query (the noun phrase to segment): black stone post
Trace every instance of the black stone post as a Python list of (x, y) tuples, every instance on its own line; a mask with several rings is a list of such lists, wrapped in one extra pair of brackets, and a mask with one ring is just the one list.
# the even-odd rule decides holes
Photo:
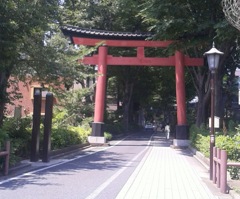
[(47, 93), (46, 97), (45, 112), (44, 127), (44, 131), (43, 148), (43, 156), (42, 161), (45, 162), (49, 162), (50, 158), (49, 155), (51, 148), (51, 132), (52, 124), (53, 100), (53, 94), (51, 93)]
[(39, 144), (40, 128), (41, 110), (41, 99), (42, 97), (41, 90), (39, 89), (35, 91), (34, 96), (33, 114), (33, 123), (32, 132), (31, 149), (30, 160), (31, 162), (35, 162), (38, 161), (39, 157)]

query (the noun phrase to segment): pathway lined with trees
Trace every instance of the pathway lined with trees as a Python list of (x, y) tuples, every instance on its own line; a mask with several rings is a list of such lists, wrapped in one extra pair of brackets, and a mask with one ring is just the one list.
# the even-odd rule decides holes
[[(86, 55), (94, 53), (95, 48), (88, 49), (69, 45), (69, 41), (61, 34), (60, 27), (64, 25), (70, 25), (88, 28), (116, 31), (141, 32), (152, 32), (154, 37), (148, 39), (163, 40), (171, 40), (178, 41), (165, 50), (148, 49), (145, 53), (149, 56), (170, 56), (177, 49), (181, 49), (183, 53), (193, 57), (202, 57), (204, 52), (209, 49), (214, 39), (217, 48), (224, 53), (217, 72), (216, 95), (216, 116), (221, 118), (220, 134), (238, 137), (236, 129), (239, 119), (234, 112), (233, 102), (237, 101), (237, 83), (234, 72), (239, 65), (239, 31), (230, 25), (225, 18), (222, 5), (219, 1), (202, 1), (198, 0), (188, 1), (166, 0), (162, 1), (148, 0), (102, 0), (44, 1), (8, 0), (0, 3), (0, 23), (1, 27), (0, 42), (0, 142), (10, 138), (12, 142), (12, 153), (19, 152), (19, 137), (24, 139), (29, 137), (28, 131), (30, 127), (24, 122), (32, 118), (24, 118), (23, 123), (14, 121), (10, 123), (5, 110), (7, 104), (22, 98), (17, 87), (17, 81), (23, 81), (29, 76), (45, 85), (50, 84), (54, 85), (52, 89), (59, 98), (59, 106), (55, 111), (56, 118), (55, 125), (65, 133), (68, 125), (72, 125), (74, 130), (80, 126), (86, 126), (88, 132), (93, 113), (93, 104), (94, 86), (88, 87), (85, 80), (95, 78), (94, 66), (82, 66), (77, 60)], [(136, 115), (140, 113), (150, 120), (156, 119), (163, 120), (174, 117), (175, 91), (174, 68), (166, 67), (159, 68), (141, 67), (113, 67), (109, 70), (107, 96), (114, 96), (106, 101), (109, 105), (112, 101), (117, 104), (117, 110), (113, 112), (106, 111), (106, 130), (113, 132), (126, 132), (136, 127), (138, 122)], [(197, 128), (204, 126), (206, 135), (210, 108), (210, 73), (207, 64), (202, 68), (190, 67), (186, 72), (186, 98), (188, 102), (197, 96), (198, 102), (195, 107), (188, 109), (189, 113), (188, 121), (189, 125), (196, 124)], [(111, 54), (132, 55), (137, 53), (126, 48), (118, 51), (112, 47)], [(85, 89), (76, 91), (69, 90), (74, 81), (80, 84)], [(63, 83), (67, 90), (56, 90), (57, 86), (62, 85)], [(8, 86), (14, 87), (14, 93), (8, 93)], [(237, 155), (240, 147), (234, 142), (235, 149)], [(14, 81), (9, 79), (14, 76)], [(239, 155), (234, 157), (239, 160)]]

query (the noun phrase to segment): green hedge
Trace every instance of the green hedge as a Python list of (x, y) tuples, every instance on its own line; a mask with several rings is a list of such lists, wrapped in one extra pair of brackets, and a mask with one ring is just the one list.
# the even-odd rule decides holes
[[(235, 133), (230, 131), (229, 135), (224, 136), (222, 132), (216, 132), (215, 142), (215, 146), (219, 148), (227, 151), (228, 155), (228, 159), (229, 161), (240, 162), (240, 135), (239, 128), (236, 128)], [(209, 153), (210, 141), (209, 130), (207, 130), (203, 125), (199, 128), (194, 125), (190, 128), (190, 137), (191, 145), (199, 151), (209, 158)], [(229, 167), (228, 169), (232, 178), (235, 179), (239, 179), (240, 177), (239, 173), (240, 169), (236, 167)]]
[[(30, 156), (30, 150), (32, 135), (32, 118), (24, 118), (17, 120), (13, 118), (6, 118), (3, 125), (0, 129), (0, 147), (3, 148), (4, 140), (11, 140), (10, 166), (13, 166), (23, 159), (28, 159)], [(59, 149), (73, 145), (78, 144), (83, 144), (87, 143), (87, 138), (91, 131), (90, 126), (86, 127), (85, 125), (76, 127), (72, 126), (61, 126), (53, 125), (52, 129), (51, 138), (51, 150)], [(40, 153), (42, 148), (43, 136), (43, 125), (41, 125), (40, 134)], [(2, 167), (2, 161), (4, 160), (0, 159), (0, 167)]]
[(22, 159), (25, 158), (29, 157), (30, 152), (31, 140), (31, 118), (23, 118), (19, 120), (17, 120), (13, 118), (5, 118), (3, 126), (0, 129), (0, 141), (2, 146), (6, 140), (10, 140), (11, 144), (11, 146), (10, 165), (14, 165)]
[(70, 127), (62, 128), (54, 128), (52, 129), (51, 140), (51, 144), (52, 150), (59, 149), (73, 145), (79, 144), (83, 144), (87, 143), (87, 138), (89, 134), (90, 136), (90, 128), (87, 130), (82, 127), (78, 126), (80, 127), (68, 126)]

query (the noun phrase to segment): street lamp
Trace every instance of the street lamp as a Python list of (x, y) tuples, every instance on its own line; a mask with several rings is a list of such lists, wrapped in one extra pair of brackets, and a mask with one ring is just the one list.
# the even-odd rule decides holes
[(204, 56), (207, 56), (207, 58), (209, 69), (211, 72), (211, 122), (210, 141), (210, 180), (212, 180), (213, 162), (213, 148), (215, 145), (215, 139), (214, 124), (215, 106), (215, 84), (216, 78), (215, 73), (218, 67), (220, 58), (220, 55), (223, 55), (224, 53), (220, 51), (215, 48), (214, 41), (213, 44), (212, 49), (204, 53)]

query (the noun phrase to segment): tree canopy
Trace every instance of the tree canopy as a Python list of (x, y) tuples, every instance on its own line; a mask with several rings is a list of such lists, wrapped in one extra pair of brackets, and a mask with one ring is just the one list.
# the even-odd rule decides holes
[(11, 0), (2, 2), (0, 6), (0, 23), (1, 27), (0, 40), (0, 118), (0, 125), (3, 120), (5, 105), (11, 102), (7, 91), (10, 81), (9, 82), (10, 76), (14, 76), (16, 80), (18, 79), (24, 81), (26, 75), (30, 76), (35, 80), (46, 83), (52, 83), (58, 85), (63, 83), (67, 85), (70, 81), (83, 79), (84, 74), (80, 69), (88, 70), (81, 66), (77, 60), (82, 57), (84, 53), (88, 54), (93, 51), (91, 49), (79, 48), (69, 45), (69, 41), (62, 35), (59, 25), (62, 21), (60, 13), (61, 9), (62, 1), (41, 1), (43, 0), (30, 1), (20, 0), (22, 1)]
[[(165, 56), (172, 55), (176, 49), (180, 50), (191, 57), (203, 57), (203, 53), (209, 49), (214, 39), (218, 49), (224, 52), (218, 69), (217, 78), (216, 99), (217, 115), (223, 118), (226, 96), (230, 95), (226, 92), (232, 84), (234, 73), (239, 61), (239, 32), (230, 25), (225, 19), (220, 1), (178, 0), (164, 0), (160, 1), (154, 0), (82, 0), (48, 1), (38, 0), (33, 1), (19, 0), (10, 0), (0, 3), (0, 23), (1, 27), (0, 38), (0, 119), (2, 122), (5, 104), (10, 101), (7, 92), (10, 76), (14, 75), (23, 81), (26, 74), (30, 74), (38, 80), (46, 82), (63, 83), (70, 87), (74, 79), (84, 87), (84, 80), (93, 72), (91, 67), (81, 66), (76, 60), (87, 54), (92, 53), (94, 49), (87, 49), (80, 46), (71, 46), (67, 39), (63, 37), (59, 28), (63, 25), (71, 25), (88, 28), (117, 31), (142, 32), (150, 31), (154, 36), (148, 39), (161, 40), (172, 40), (177, 41), (167, 49), (153, 52), (150, 50), (145, 53), (149, 56)], [(123, 117), (126, 122), (133, 120), (134, 104), (138, 104), (142, 109), (149, 106), (164, 107), (171, 106), (175, 101), (175, 80), (172, 75), (174, 68), (136, 67), (109, 67), (108, 77), (114, 77), (115, 84), (112, 84), (118, 92), (118, 96), (123, 103)], [(186, 72), (186, 78), (187, 100), (197, 96), (199, 100), (196, 115), (196, 121), (197, 125), (204, 123), (208, 117), (210, 94), (209, 83), (210, 75), (207, 64), (202, 67), (187, 67)], [(113, 55), (127, 56), (136, 54), (135, 49), (120, 49), (111, 48), (109, 52)], [(144, 95), (141, 94), (144, 89)]]
[[(223, 77), (228, 74), (228, 68), (233, 67), (233, 71), (236, 69), (237, 63), (232, 60), (232, 65), (227, 64), (227, 59), (231, 59), (230, 57), (237, 53), (239, 46), (238, 42), (239, 34), (225, 19), (222, 9), (221, 2), (217, 1), (202, 1), (196, 0), (192, 1), (184, 0), (178, 1), (174, 0), (162, 1), (151, 0), (145, 2), (142, 6), (140, 14), (143, 18), (143, 22), (147, 23), (150, 30), (156, 33), (155, 39), (170, 39), (178, 41), (172, 49), (180, 49), (187, 55), (198, 57), (202, 57), (204, 52), (211, 48), (211, 45), (214, 40), (218, 48), (225, 53), (222, 58), (218, 69), (217, 78), (217, 101), (216, 106), (218, 106), (216, 115), (223, 118), (224, 114), (224, 92), (222, 88)], [(206, 122), (208, 114), (210, 95), (209, 83), (210, 75), (207, 64), (204, 67), (190, 68), (188, 70), (192, 76), (192, 81), (194, 84), (199, 101), (198, 102), (196, 122), (199, 125)]]

